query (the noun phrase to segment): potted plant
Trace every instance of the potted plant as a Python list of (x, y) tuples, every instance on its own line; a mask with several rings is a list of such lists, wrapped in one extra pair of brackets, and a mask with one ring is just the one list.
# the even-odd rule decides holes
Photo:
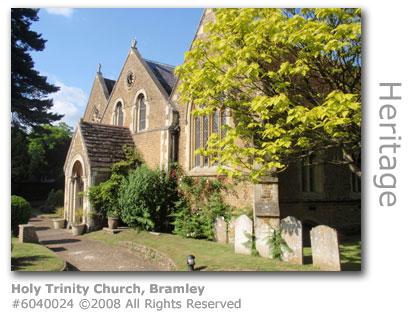
[(118, 215), (116, 211), (109, 211), (107, 215), (108, 219), (108, 228), (112, 230), (113, 229), (117, 229), (118, 227), (118, 222), (119, 220)]
[(54, 230), (55, 229), (63, 229), (65, 226), (64, 212), (64, 208), (63, 207), (59, 207), (55, 209), (55, 212), (58, 217), (53, 219)]
[(76, 209), (75, 214), (75, 218), (71, 225), (72, 225), (72, 234), (75, 235), (81, 235), (84, 231), (85, 225), (82, 220), (83, 220), (83, 210), (81, 209)]

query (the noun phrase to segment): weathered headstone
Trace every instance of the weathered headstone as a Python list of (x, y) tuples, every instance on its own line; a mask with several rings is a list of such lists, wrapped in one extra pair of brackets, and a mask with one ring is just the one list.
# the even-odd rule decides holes
[(217, 242), (222, 243), (226, 243), (226, 223), (224, 219), (224, 217), (218, 217), (215, 222), (213, 228), (214, 241)]
[(228, 235), (228, 243), (234, 243), (235, 241), (235, 234), (236, 218), (231, 218), (233, 219), (230, 219), (228, 227), (228, 232), (227, 237)]
[(263, 219), (257, 218), (255, 222), (255, 232), (256, 244), (256, 248), (261, 257), (271, 258), (271, 247), (268, 242), (273, 232), (273, 228), (267, 223), (266, 219)]
[(302, 225), (301, 221), (291, 216), (289, 216), (281, 220), (281, 235), (291, 251), (289, 251), (285, 248), (282, 248), (282, 253), (281, 257), (283, 261), (303, 265), (303, 240)]
[(313, 265), (325, 271), (341, 271), (340, 256), (339, 249), (339, 245), (337, 231), (327, 226), (321, 225), (314, 228), (310, 231), (312, 253)]
[(235, 231), (235, 253), (239, 253), (244, 254), (251, 255), (251, 246), (246, 246), (245, 243), (247, 243), (252, 240), (250, 239), (245, 235), (252, 235), (253, 233), (253, 223), (251, 219), (245, 215), (241, 215), (241, 216), (237, 218), (236, 222)]

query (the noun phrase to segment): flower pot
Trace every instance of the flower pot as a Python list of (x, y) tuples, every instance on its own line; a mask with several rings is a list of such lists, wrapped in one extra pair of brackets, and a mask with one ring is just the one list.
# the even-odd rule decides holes
[(72, 225), (72, 234), (75, 235), (79, 235), (83, 234), (85, 226), (85, 224), (81, 224), (77, 225)]
[(61, 218), (57, 218), (53, 219), (54, 230), (55, 229), (63, 229), (65, 225), (65, 219)]
[(108, 228), (111, 229), (117, 229), (118, 227), (118, 220), (120, 220), (116, 217), (108, 217)]

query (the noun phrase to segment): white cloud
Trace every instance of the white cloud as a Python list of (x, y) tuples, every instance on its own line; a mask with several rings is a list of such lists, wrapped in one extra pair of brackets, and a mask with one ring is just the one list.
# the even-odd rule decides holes
[(46, 8), (44, 9), (48, 12), (46, 13), (57, 15), (62, 15), (68, 18), (73, 14), (74, 10), (75, 9), (69, 8)]
[(55, 84), (56, 86), (61, 87), (59, 91), (48, 96), (53, 99), (54, 105), (51, 110), (59, 114), (64, 114), (64, 117), (60, 120), (75, 128), (79, 118), (83, 116), (87, 102), (88, 97), (86, 93), (80, 88), (68, 86), (58, 80)]

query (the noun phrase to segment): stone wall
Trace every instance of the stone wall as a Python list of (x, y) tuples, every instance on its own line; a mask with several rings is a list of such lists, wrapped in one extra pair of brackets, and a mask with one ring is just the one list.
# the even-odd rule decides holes
[(143, 159), (150, 168), (154, 168), (160, 165), (161, 155), (160, 151), (162, 146), (161, 141), (161, 135), (162, 135), (161, 131), (155, 130), (157, 131), (149, 131), (138, 133), (133, 135), (134, 142), (140, 152)]
[(101, 81), (104, 81), (102, 75), (97, 73), (95, 77), (93, 85), (87, 106), (83, 117), (84, 121), (86, 121), (90, 122), (93, 116), (92, 114), (94, 107), (98, 108), (100, 114), (101, 114), (106, 105), (107, 101), (107, 98), (103, 90)]
[(19, 242), (22, 243), (37, 243), (40, 241), (39, 240), (34, 228), (34, 225), (28, 224), (21, 224), (23, 225), (19, 225)]
[(361, 203), (358, 199), (354, 201), (326, 201), (292, 202), (294, 203), (280, 201), (280, 206), (281, 218), (284, 218), (288, 216), (293, 216), (302, 221), (312, 226), (323, 224), (330, 226), (337, 229), (341, 232), (347, 232), (355, 226), (359, 226), (361, 223)]
[[(138, 103), (137, 99), (140, 94), (145, 95), (145, 102), (147, 109), (147, 123), (146, 130), (150, 130), (164, 126), (166, 121), (168, 104), (167, 102), (166, 93), (157, 88), (157, 83), (151, 77), (151, 75), (144, 65), (135, 49), (131, 49), (111, 95), (101, 123), (106, 124), (112, 124), (112, 118), (117, 102), (121, 101), (123, 105), (124, 119), (124, 125), (130, 128), (133, 133), (137, 131), (134, 125), (137, 121), (137, 110), (133, 107)], [(126, 75), (129, 70), (133, 71), (136, 77), (133, 86), (129, 88), (126, 84)]]

